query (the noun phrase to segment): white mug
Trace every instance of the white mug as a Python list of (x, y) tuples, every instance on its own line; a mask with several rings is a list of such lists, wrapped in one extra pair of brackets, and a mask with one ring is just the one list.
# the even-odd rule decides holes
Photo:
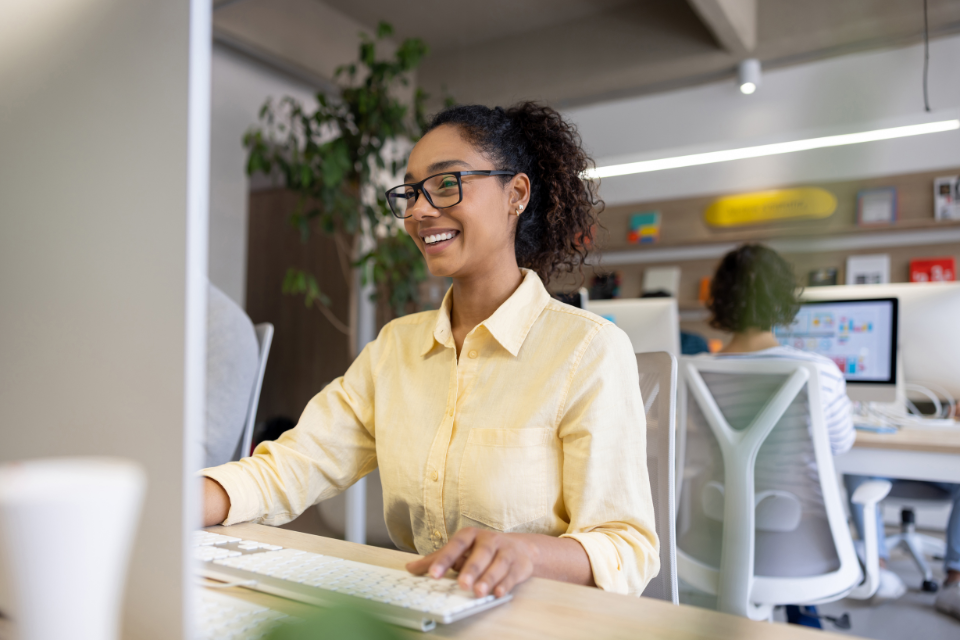
[(106, 458), (52, 458), (0, 464), (0, 610), (10, 620), (17, 640), (116, 640), (119, 636), (119, 621), (126, 573), (146, 485), (146, 475), (138, 464), (125, 460)]

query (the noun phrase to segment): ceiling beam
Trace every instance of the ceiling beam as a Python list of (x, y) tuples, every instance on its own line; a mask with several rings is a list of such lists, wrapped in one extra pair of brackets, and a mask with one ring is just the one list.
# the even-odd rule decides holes
[(736, 56), (747, 56), (757, 45), (757, 0), (687, 0), (723, 48)]

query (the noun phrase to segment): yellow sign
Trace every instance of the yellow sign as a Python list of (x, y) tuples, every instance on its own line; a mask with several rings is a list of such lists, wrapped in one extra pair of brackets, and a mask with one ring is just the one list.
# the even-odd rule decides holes
[(803, 188), (776, 190), (720, 198), (710, 205), (705, 212), (705, 220), (707, 224), (717, 227), (734, 227), (759, 224), (785, 220), (826, 218), (833, 214), (837, 207), (836, 197), (824, 189), (808, 187)]

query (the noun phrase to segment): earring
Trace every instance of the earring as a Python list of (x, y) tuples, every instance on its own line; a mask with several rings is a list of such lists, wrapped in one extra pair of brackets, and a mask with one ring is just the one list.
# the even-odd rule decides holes
[(517, 211), (517, 215), (519, 216), (522, 212), (524, 207), (522, 206), (524, 205), (519, 205)]

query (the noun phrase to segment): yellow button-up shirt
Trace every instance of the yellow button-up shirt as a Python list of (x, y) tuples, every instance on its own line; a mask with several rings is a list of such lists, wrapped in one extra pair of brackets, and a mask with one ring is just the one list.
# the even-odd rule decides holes
[(520, 287), (494, 314), (467, 334), (458, 360), (450, 322), (452, 293), (448, 290), (440, 310), (410, 315), (390, 322), (347, 370), (310, 401), (297, 426), (273, 442), (261, 443), (250, 458), (202, 471), (223, 486), (232, 501), (225, 525), (251, 520), (274, 525), (289, 521), (314, 504), (338, 494), (379, 465), (383, 487), (385, 519), (391, 537), (399, 548), (427, 554), (441, 547), (460, 527), (473, 526), (499, 531), (538, 533), (577, 539), (588, 555), (596, 584), (605, 590), (638, 595), (659, 569), (658, 542), (646, 463), (645, 419), (633, 349), (625, 333), (607, 320), (552, 299), (535, 273), (526, 270)]

